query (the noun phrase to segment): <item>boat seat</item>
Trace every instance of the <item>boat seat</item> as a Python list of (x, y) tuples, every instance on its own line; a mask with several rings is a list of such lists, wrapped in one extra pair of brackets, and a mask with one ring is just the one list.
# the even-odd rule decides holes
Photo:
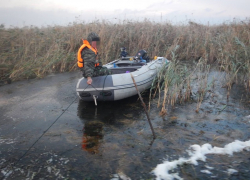
[(122, 57), (121, 60), (129, 60), (134, 57), (129, 56), (127, 57)]
[(146, 63), (142, 62), (137, 62), (131, 61), (133, 62), (130, 61), (126, 61), (128, 62), (118, 62), (115, 64), (119, 67), (129, 67), (133, 66), (131, 67), (136, 66), (140, 66), (140, 67), (144, 65), (146, 65)]
[(142, 67), (140, 66), (135, 66), (131, 67), (122, 67), (110, 68), (110, 69), (112, 73), (112, 74), (116, 74), (129, 73), (135, 71), (140, 68)]

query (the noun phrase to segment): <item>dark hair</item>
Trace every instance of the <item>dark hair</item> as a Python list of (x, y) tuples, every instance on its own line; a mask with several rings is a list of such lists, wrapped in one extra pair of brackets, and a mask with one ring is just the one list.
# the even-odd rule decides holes
[(88, 35), (87, 39), (89, 42), (90, 43), (93, 41), (100, 41), (100, 37), (94, 32), (92, 32)]

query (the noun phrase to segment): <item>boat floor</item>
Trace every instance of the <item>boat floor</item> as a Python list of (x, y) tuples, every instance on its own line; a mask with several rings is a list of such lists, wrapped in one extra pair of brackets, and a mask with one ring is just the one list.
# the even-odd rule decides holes
[(142, 67), (140, 66), (136, 66), (132, 67), (123, 67), (109, 68), (111, 70), (112, 74), (117, 74), (128, 73), (133, 72), (139, 69), (140, 68)]
[(133, 72), (140, 68), (144, 65), (146, 65), (146, 63), (133, 61), (125, 60), (121, 60), (115, 63), (115, 67), (110, 67), (109, 69), (111, 70), (112, 74), (117, 74), (128, 73)]

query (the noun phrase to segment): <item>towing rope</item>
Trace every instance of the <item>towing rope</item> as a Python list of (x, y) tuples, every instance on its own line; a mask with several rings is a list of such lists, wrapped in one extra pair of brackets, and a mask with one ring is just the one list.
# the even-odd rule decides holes
[[(74, 99), (62, 113), (57, 117), (54, 121), (42, 134), (26, 151), (18, 160), (16, 160), (12, 166), (11, 164), (11, 170), (12, 168), (12, 167), (18, 163), (22, 158), (24, 158), (31, 149), (31, 148), (35, 146), (35, 145), (46, 133), (59, 119), (69, 108), (75, 101), (77, 99), (77, 95)], [(3, 180), (10, 171), (9, 169), (3, 176), (4, 177), (0, 180)], [(4, 166), (6, 167), (0, 168), (3, 169), (5, 168), (9, 165)]]
[[(106, 80), (108, 76), (107, 74), (103, 82), (103, 87), (102, 91), (97, 90), (92, 84), (89, 84), (98, 92), (103, 92), (104, 91), (105, 83)], [(93, 95), (93, 97), (96, 107), (97, 105), (97, 101), (96, 101), (98, 97), (99, 96)], [(103, 95), (103, 100), (105, 96), (104, 97), (104, 93), (101, 93), (102, 97)], [(89, 85), (84, 89), (83, 92), (86, 88), (87, 90), (87, 88)]]
[[(24, 158), (31, 149), (31, 148), (35, 146), (36, 144), (46, 133), (59, 119), (69, 108), (75, 101), (76, 100), (78, 96), (77, 95), (74, 99), (68, 106), (54, 121), (42, 134), (25, 152), (19, 159), (15, 161), (13, 165), (11, 165), (11, 169), (12, 169), (12, 167), (18, 163), (22, 158)], [(5, 173), (1, 179), (1, 180), (5, 179), (6, 176), (11, 170), (9, 170), (6, 172)], [(105, 82), (108, 75), (107, 74), (104, 80), (103, 86), (103, 90), (104, 90)], [(95, 90), (99, 92), (92, 84), (91, 85)], [(4, 166), (6, 167), (1, 167), (1, 169), (3, 169), (7, 167), (9, 165)], [(85, 90), (89, 85), (84, 89)]]

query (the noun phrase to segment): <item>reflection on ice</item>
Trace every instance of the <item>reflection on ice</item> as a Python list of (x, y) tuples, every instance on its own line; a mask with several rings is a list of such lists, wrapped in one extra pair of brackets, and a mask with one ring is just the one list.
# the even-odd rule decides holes
[(8, 178), (13, 172), (12, 170), (8, 170), (5, 168), (1, 170), (1, 173), (6, 177), (4, 179)]
[(83, 126), (82, 149), (92, 154), (96, 154), (100, 153), (99, 151), (103, 138), (105, 134), (104, 127), (110, 127), (108, 128), (122, 126), (127, 122), (131, 124), (133, 119), (138, 119), (142, 111), (140, 103), (137, 102), (137, 98), (133, 97), (117, 102), (99, 102), (97, 107), (93, 102), (85, 102), (80, 100), (78, 104), (77, 113), (78, 117), (82, 120)]
[(13, 139), (7, 138), (7, 139), (0, 137), (0, 144), (12, 144), (16, 142), (15, 139)]
[(237, 173), (238, 171), (234, 169), (228, 169), (227, 172), (229, 174)]
[(84, 132), (83, 136), (82, 145), (82, 149), (94, 154), (97, 154), (99, 151), (99, 146), (100, 142), (103, 137), (102, 128), (103, 130), (103, 123), (99, 121), (89, 121), (91, 122), (86, 122), (84, 126), (83, 132)]
[(119, 179), (124, 180), (130, 180), (132, 179), (127, 176), (122, 172), (118, 172), (117, 174), (114, 174), (112, 179), (109, 180), (121, 180)]
[(201, 170), (202, 173), (211, 174), (212, 174), (211, 171), (207, 170)]

